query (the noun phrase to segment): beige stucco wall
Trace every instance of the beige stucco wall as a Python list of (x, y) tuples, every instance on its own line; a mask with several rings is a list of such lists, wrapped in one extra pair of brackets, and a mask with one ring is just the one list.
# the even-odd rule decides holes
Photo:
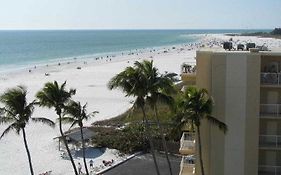
[(245, 121), (246, 109), (246, 87), (247, 57), (244, 55), (237, 55), (231, 54), (226, 56), (227, 65), (226, 63), (227, 70), (226, 75), (226, 86), (225, 84), (226, 93), (225, 108), (226, 112), (225, 121), (228, 126), (228, 131), (225, 137), (225, 149), (224, 155), (225, 163), (224, 174), (232, 175), (236, 175), (238, 174), (243, 175), (245, 166), (245, 158), (244, 160), (245, 150), (244, 146), (245, 144), (245, 131), (246, 125)]
[[(197, 58), (199, 57), (200, 59), (196, 59), (197, 70), (196, 75), (196, 86), (199, 87), (204, 88), (208, 90), (210, 93), (212, 89), (211, 84), (211, 79), (212, 75), (211, 74), (212, 70), (211, 63), (211, 55), (207, 52), (197, 52)], [(203, 160), (204, 164), (205, 174), (210, 174), (210, 147), (210, 139), (209, 141), (210, 135), (210, 127), (206, 121), (202, 121), (202, 125), (205, 127), (201, 127), (202, 146), (202, 150)], [(199, 159), (196, 159), (196, 175), (200, 175), (201, 174), (199, 164)], [(197, 151), (197, 156), (198, 154), (198, 152)], [(198, 151), (198, 148), (196, 150)]]
[(246, 134), (245, 141), (245, 165), (244, 174), (247, 175), (253, 174), (258, 174), (259, 144), (259, 125), (260, 119), (259, 120), (260, 97), (260, 74), (261, 60), (259, 54), (251, 54), (247, 56), (247, 84), (246, 107), (246, 121), (245, 136)]
[[(216, 97), (216, 99), (214, 99), (214, 103), (213, 116), (220, 120), (221, 121), (225, 122), (225, 107), (226, 91), (225, 87), (226, 81), (226, 65), (227, 63), (225, 58), (223, 55), (217, 54), (219, 55), (213, 55), (212, 58), (212, 87), (211, 96)], [(225, 140), (224, 133), (218, 129), (218, 127), (211, 125), (210, 135), (211, 139), (210, 156), (211, 157), (210, 162), (210, 174), (214, 174), (223, 175), (224, 173), (224, 148), (224, 144)], [(214, 78), (214, 77), (218, 77), (219, 78)], [(217, 136), (215, 137), (212, 136)]]
[(215, 127), (211, 126), (205, 122), (201, 124), (203, 128), (201, 132), (205, 133), (202, 135), (203, 145), (205, 144), (203, 153), (205, 170), (207, 175), (242, 175), (257, 174), (258, 168), (258, 149), (259, 127), (259, 102), (260, 86), (259, 82), (260, 76), (260, 58), (259, 54), (253, 54), (229, 52), (199, 52), (197, 54), (197, 87), (202, 88), (206, 88), (214, 99), (215, 103), (213, 114), (220, 120), (225, 122), (228, 126), (228, 131), (225, 135)]

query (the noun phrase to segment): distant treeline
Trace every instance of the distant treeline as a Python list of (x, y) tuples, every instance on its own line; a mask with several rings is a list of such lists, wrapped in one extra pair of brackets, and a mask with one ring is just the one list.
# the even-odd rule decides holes
[(270, 33), (273, 35), (281, 35), (281, 28), (276, 28)]
[(253, 36), (268, 37), (281, 39), (281, 28), (275, 28), (273, 31), (269, 32), (257, 32), (249, 33), (233, 34), (226, 34), (229, 36)]

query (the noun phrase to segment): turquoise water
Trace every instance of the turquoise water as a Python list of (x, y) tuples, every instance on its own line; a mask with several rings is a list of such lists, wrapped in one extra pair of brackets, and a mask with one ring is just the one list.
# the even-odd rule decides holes
[(31, 31), (0, 31), (0, 69), (9, 68), (7, 67), (14, 68), (42, 62), (45, 62), (88, 55), (95, 55), (125, 51), (129, 51), (134, 49), (138, 49), (186, 43), (195, 42), (198, 38), (191, 35), (192, 34), (223, 33), (238, 33), (248, 31), (256, 31), (254, 30), (80, 30), (40, 31)]

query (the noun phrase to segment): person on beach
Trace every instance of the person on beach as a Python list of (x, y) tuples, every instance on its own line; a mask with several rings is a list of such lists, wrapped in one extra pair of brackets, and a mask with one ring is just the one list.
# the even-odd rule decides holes
[(78, 163), (78, 174), (82, 174), (82, 167), (79, 161)]
[(92, 170), (93, 168), (93, 160), (91, 160), (89, 161), (90, 167)]

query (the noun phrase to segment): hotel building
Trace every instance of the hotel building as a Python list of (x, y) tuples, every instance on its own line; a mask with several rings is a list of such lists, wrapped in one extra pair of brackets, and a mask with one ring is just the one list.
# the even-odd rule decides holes
[[(227, 124), (228, 130), (226, 135), (216, 127), (204, 120), (201, 125), (202, 143), (202, 152), (205, 175), (281, 175), (281, 52), (268, 51), (264, 52), (260, 52), (255, 49), (248, 51), (230, 51), (210, 49), (197, 51), (196, 58), (196, 73), (186, 72), (182, 73), (182, 80), (187, 85), (195, 85), (199, 88), (204, 88), (208, 90), (209, 94), (214, 100), (213, 116)], [(189, 135), (184, 132), (181, 142), (180, 153), (185, 156), (194, 153), (197, 149), (192, 148), (192, 143), (196, 143), (193, 136), (191, 140)], [(180, 175), (191, 174), (190, 162), (186, 162), (183, 157)], [(195, 174), (201, 175), (198, 158), (195, 164)]]

